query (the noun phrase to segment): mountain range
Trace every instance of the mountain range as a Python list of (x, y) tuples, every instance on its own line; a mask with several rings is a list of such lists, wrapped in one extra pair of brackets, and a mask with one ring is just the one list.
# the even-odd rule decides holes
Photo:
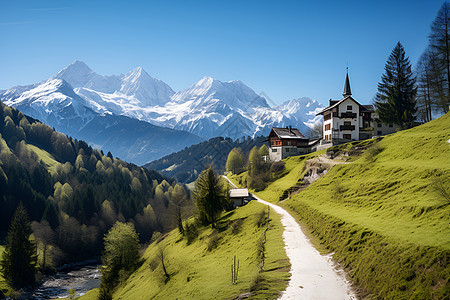
[(302, 133), (320, 119), (314, 114), (323, 107), (320, 103), (307, 97), (286, 101), (280, 105), (271, 107), (264, 97), (258, 95), (250, 88), (240, 81), (223, 82), (209, 77), (204, 77), (187, 89), (175, 93), (170, 86), (162, 81), (152, 77), (140, 66), (125, 74), (107, 76), (97, 74), (82, 61), (75, 61), (52, 77), (36, 84), (15, 87), (0, 91), (0, 100), (21, 110), (25, 113), (44, 122), (58, 130), (74, 137), (83, 139), (103, 150), (111, 151), (123, 159), (139, 164), (143, 164), (207, 139), (218, 136), (229, 137), (235, 139), (245, 136), (267, 135), (272, 127), (296, 126)]

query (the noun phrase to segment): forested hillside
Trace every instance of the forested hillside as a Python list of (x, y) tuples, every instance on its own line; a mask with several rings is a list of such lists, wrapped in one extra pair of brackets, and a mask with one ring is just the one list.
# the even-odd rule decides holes
[(225, 172), (225, 165), (229, 152), (234, 148), (240, 148), (245, 153), (249, 152), (254, 146), (260, 147), (263, 143), (265, 137), (261, 136), (254, 139), (249, 137), (240, 139), (234, 141), (229, 138), (217, 137), (209, 140), (189, 147), (177, 152), (164, 157), (160, 159), (144, 165), (145, 168), (159, 171), (164, 175), (175, 178), (180, 182), (187, 183), (195, 181), (198, 175), (205, 167), (212, 164), (215, 170), (219, 173)]
[(48, 264), (53, 265), (63, 262), (74, 261), (100, 255), (103, 235), (116, 221), (132, 221), (140, 235), (141, 243), (149, 240), (154, 231), (163, 231), (173, 228), (171, 199), (174, 189), (180, 198), (187, 196), (184, 187), (158, 173), (130, 164), (89, 146), (85, 142), (70, 138), (0, 102), (0, 240), (3, 240), (16, 207), (20, 201), (24, 204), (33, 222), (32, 226), (40, 249), (46, 244), (50, 252)]

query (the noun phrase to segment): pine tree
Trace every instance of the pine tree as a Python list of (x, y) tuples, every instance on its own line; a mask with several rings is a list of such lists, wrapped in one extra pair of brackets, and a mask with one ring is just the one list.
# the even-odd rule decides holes
[(211, 166), (205, 170), (201, 172), (195, 183), (193, 194), (194, 200), (199, 211), (200, 220), (205, 222), (211, 224), (212, 228), (216, 228), (216, 223), (221, 213), (228, 205), (228, 192), (219, 181), (220, 178), (216, 175)]
[(14, 288), (19, 289), (23, 287), (34, 283), (35, 279), (37, 256), (35, 243), (29, 239), (32, 232), (30, 221), (26, 210), (22, 203), (19, 203), (11, 222), (7, 235), (5, 249), (1, 263), (1, 267), (3, 275), (7, 282)]
[(411, 65), (409, 59), (406, 55), (402, 44), (398, 42), (388, 59), (385, 66), (385, 74), (382, 75), (381, 81), (378, 85), (378, 92), (375, 98), (375, 105), (377, 113), (381, 121), (385, 123), (396, 124), (402, 127), (409, 127), (415, 119), (416, 109), (415, 97), (417, 92), (415, 85), (415, 78), (411, 70)]

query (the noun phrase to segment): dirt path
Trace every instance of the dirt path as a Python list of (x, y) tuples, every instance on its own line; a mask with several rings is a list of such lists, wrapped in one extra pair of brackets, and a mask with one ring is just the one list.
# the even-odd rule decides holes
[[(279, 206), (265, 201), (255, 196), (258, 202), (269, 206), (282, 216), (281, 221), (285, 229), (283, 233), (283, 237), (285, 244), (286, 253), (290, 260), (291, 266), (291, 277), (288, 286), (279, 299), (320, 299), (327, 300), (356, 299), (349, 283), (345, 278), (343, 271), (336, 268), (331, 258), (331, 255), (322, 255), (315, 249), (294, 218), (285, 210)], [(228, 178), (224, 176), (232, 186), (236, 187)]]

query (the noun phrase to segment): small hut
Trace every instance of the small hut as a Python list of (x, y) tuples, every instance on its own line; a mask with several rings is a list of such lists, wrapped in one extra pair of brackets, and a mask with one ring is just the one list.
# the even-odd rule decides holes
[(246, 204), (252, 199), (250, 194), (249, 193), (247, 188), (237, 188), (233, 189), (230, 189), (229, 193), (230, 201), (230, 206), (234, 208), (245, 205)]

